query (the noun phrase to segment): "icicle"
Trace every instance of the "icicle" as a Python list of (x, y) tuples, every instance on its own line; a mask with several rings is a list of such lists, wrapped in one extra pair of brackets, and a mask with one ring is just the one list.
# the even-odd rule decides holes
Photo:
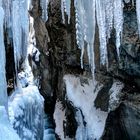
[(77, 1), (75, 0), (76, 15), (76, 37), (78, 46), (80, 49), (84, 48), (84, 43), (85, 29), (85, 22), (84, 15), (85, 17), (84, 10), (81, 0)]
[(113, 13), (112, 15), (113, 11), (113, 4), (112, 0), (105, 0), (105, 6), (104, 4), (105, 8), (105, 14), (106, 28), (106, 33), (107, 41), (110, 37), (111, 31), (113, 27)]
[(0, 54), (0, 58), (1, 62), (0, 67), (0, 106), (4, 106), (6, 109), (7, 111), (8, 109), (8, 105), (7, 101), (8, 103), (7, 94), (7, 87), (6, 78), (5, 73), (6, 75), (5, 69), (5, 65), (6, 61), (5, 54), (4, 37), (4, 29), (3, 31), (4, 23), (4, 15), (5, 17), (4, 13), (4, 9), (2, 7), (2, 1), (0, 0), (0, 15), (1, 13), (0, 18), (0, 46), (1, 44), (0, 49), (1, 47)]
[(83, 58), (85, 45), (85, 41), (87, 44), (87, 48), (89, 63), (91, 67), (91, 70), (93, 74), (93, 78), (94, 76), (95, 67), (94, 58), (94, 44), (95, 28), (95, 0), (86, 0), (88, 1), (80, 0), (76, 0), (74, 1), (76, 16), (76, 37), (78, 46), (81, 50), (81, 68), (83, 68)]
[(42, 19), (46, 21), (48, 20), (48, 8), (49, 0), (41, 0), (42, 14)]
[(29, 28), (29, 24), (28, 9), (28, 0), (20, 0), (20, 12), (21, 26), (21, 39), (22, 43), (21, 41), (22, 44), (21, 48), (22, 54), (21, 54), (23, 58), (26, 58), (27, 51), (28, 41)]
[(139, 38), (140, 36), (140, 0), (136, 0), (136, 7), (137, 19), (138, 26), (139, 34)]
[(83, 0), (75, 0), (75, 6), (76, 12), (75, 10), (76, 14), (76, 37), (78, 46), (81, 50), (81, 59), (80, 57), (81, 61), (81, 68), (83, 68), (83, 62), (84, 48), (84, 38), (86, 38), (85, 29), (86, 31), (85, 22), (85, 13), (83, 5), (84, 5), (82, 1)]
[(32, 0), (28, 0), (27, 3), (28, 10), (32, 9)]
[[(89, 0), (85, 1), (83, 0), (84, 4), (84, 8), (86, 13), (85, 18), (85, 22), (86, 20), (85, 24), (86, 26), (85, 31), (85, 35), (84, 39), (87, 43), (88, 44), (87, 47), (89, 61), (89, 65), (90, 64), (93, 77), (94, 78), (95, 78), (94, 73), (95, 73), (95, 69), (94, 54), (94, 47), (95, 31), (95, 27), (96, 23), (95, 18), (95, 0)], [(86, 16), (87, 15), (89, 16)]]
[[(109, 0), (86, 0), (88, 1), (80, 0), (75, 0), (74, 3), (75, 7), (76, 19), (76, 37), (78, 46), (81, 50), (81, 67), (83, 67), (83, 62), (82, 62), (84, 50), (84, 44), (86, 41), (87, 45), (87, 49), (88, 53), (89, 63), (91, 67), (92, 72), (94, 73), (95, 69), (94, 56), (94, 46), (95, 26), (95, 20), (97, 20), (97, 24), (99, 29), (99, 33), (100, 51), (100, 64), (106, 66), (108, 70), (108, 57), (107, 46), (107, 42), (110, 37), (113, 28), (113, 24), (116, 31), (116, 45), (118, 57), (119, 57), (120, 52), (119, 51), (121, 39), (121, 35), (123, 26), (123, 9), (122, 0), (113, 0), (115, 1)], [(95, 16), (95, 12), (96, 10), (96, 14)]]
[(12, 7), (12, 25), (13, 39), (14, 51), (14, 55), (16, 68), (17, 70), (18, 64), (18, 60), (22, 59), (21, 58), (21, 30), (20, 26), (21, 28), (21, 24), (20, 20), (21, 22), (19, 11), (20, 11), (19, 2), (20, 1), (16, 0), (14, 2), (13, 0)]
[(116, 47), (119, 60), (120, 58), (120, 44), (121, 36), (123, 25), (123, 13), (122, 0), (114, 0), (114, 8), (113, 6), (114, 10), (114, 27), (116, 31)]
[(70, 12), (71, 4), (71, 0), (65, 0), (65, 11), (68, 16), (68, 23), (70, 23)]
[(108, 61), (107, 52), (107, 46), (106, 37), (107, 39), (106, 30), (106, 24), (105, 9), (105, 5), (106, 3), (104, 1), (100, 0), (96, 0), (96, 10), (97, 16), (96, 14), (97, 19), (97, 23), (99, 28), (99, 32), (100, 48), (100, 61), (102, 62), (99, 62), (103, 65), (107, 65)]
[(22, 58), (24, 60), (26, 56), (27, 52), (28, 40), (28, 30), (29, 26), (28, 19), (28, 1), (26, 0), (16, 0), (12, 2), (12, 26), (13, 40), (14, 50), (14, 54), (16, 69), (18, 68), (19, 62), (21, 59)]
[(61, 11), (62, 15), (63, 23), (65, 23), (65, 12), (68, 16), (68, 23), (70, 23), (70, 12), (71, 4), (71, 0), (61, 0)]
[(65, 19), (64, 10), (64, 0), (61, 0), (61, 11), (63, 23), (65, 23)]
[(12, 1), (13, 0), (2, 0), (3, 2), (2, 6), (3, 4), (4, 13), (5, 11), (4, 24), (8, 34), (10, 40), (12, 37), (11, 28), (12, 24), (11, 19), (12, 15), (11, 17), (11, 11), (12, 7), (11, 9)]

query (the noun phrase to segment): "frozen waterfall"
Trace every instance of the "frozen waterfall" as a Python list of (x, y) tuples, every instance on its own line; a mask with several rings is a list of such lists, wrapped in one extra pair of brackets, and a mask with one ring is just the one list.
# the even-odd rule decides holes
[[(1, 45), (0, 58), (1, 62), (0, 69), (0, 107), (0, 140), (14, 140), (27, 139), (25, 140), (43, 139), (44, 127), (43, 117), (44, 111), (44, 102), (43, 98), (40, 94), (38, 88), (34, 83), (32, 73), (27, 60), (27, 49), (29, 45), (29, 31), (29, 16), (28, 11), (31, 5), (31, 1), (27, 0), (0, 0), (0, 14), (1, 12), (0, 21), (0, 47)], [(6, 46), (5, 45), (4, 31), (7, 31), (8, 35), (7, 40), (8, 38), (11, 44), (13, 44), (9, 47), (13, 47), (14, 53), (14, 57), (16, 72), (16, 77), (18, 84), (14, 86), (15, 88), (12, 93), (11, 96), (7, 97), (7, 87), (6, 76), (5, 65), (6, 61), (5, 50)], [(18, 73), (19, 66), (20, 60), (24, 65), (24, 69)]]
[(4, 23), (4, 11), (2, 7), (2, 1), (0, 0), (0, 14), (1, 12), (0, 21), (0, 47), (1, 45), (0, 58), (1, 62), (0, 69), (0, 106), (5, 106), (6, 109), (6, 111), (8, 106), (7, 101), (7, 88), (6, 77), (5, 73), (6, 75), (5, 68), (5, 64), (6, 62), (5, 57), (5, 53), (4, 38), (4, 29), (3, 31)]
[(24, 60), (26, 56), (27, 52), (28, 40), (28, 30), (29, 26), (28, 15), (29, 17), (28, 12), (29, 4), (31, 4), (31, 1), (25, 0), (3, 0), (3, 6), (5, 13), (5, 20), (4, 18), (5, 23), (5, 27), (8, 31), (8, 34), (10, 39), (14, 38), (13, 41), (14, 51), (14, 55), (16, 67), (17, 70), (19, 63), (19, 62), (21, 59)]
[(12, 32), (14, 40), (13, 39), (14, 49), (14, 53), (16, 68), (18, 67), (19, 63), (19, 62), (22, 58), (24, 60), (26, 56), (27, 52), (28, 40), (28, 30), (29, 26), (28, 17), (28, 0), (16, 0), (12, 2)]

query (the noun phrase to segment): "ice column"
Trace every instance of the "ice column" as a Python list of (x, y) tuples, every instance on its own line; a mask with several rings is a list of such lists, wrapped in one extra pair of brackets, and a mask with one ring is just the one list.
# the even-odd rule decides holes
[(26, 56), (27, 52), (28, 40), (28, 30), (29, 26), (28, 19), (28, 0), (16, 0), (12, 2), (12, 27), (13, 39), (14, 51), (14, 55), (16, 67), (17, 68), (19, 64), (19, 62), (21, 59), (22, 58), (24, 60)]
[(102, 62), (99, 62), (103, 65), (107, 64), (108, 63), (107, 56), (107, 44), (106, 37), (107, 39), (106, 30), (106, 20), (105, 9), (105, 5), (106, 3), (104, 1), (100, 0), (96, 0), (96, 14), (97, 22), (99, 30), (99, 34), (100, 46), (100, 61)]
[(4, 18), (5, 14), (4, 16), (4, 11), (2, 7), (2, 1), (0, 0), (0, 15), (1, 13), (0, 18), (0, 46), (1, 50), (0, 51), (0, 58), (1, 62), (0, 67), (0, 106), (5, 106), (6, 110), (7, 110), (8, 105), (7, 94), (7, 87), (6, 78), (5, 73), (6, 75), (5, 68), (6, 59), (5, 61), (6, 58), (5, 57), (5, 53), (4, 38), (4, 34), (3, 36), (4, 32), (3, 28), (4, 26)]

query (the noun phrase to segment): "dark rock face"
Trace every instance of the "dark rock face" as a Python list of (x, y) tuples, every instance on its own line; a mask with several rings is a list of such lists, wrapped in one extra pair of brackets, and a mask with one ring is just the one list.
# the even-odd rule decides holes
[(138, 32), (138, 28), (136, 16), (136, 7), (129, 3), (130, 4), (125, 4), (124, 11), (124, 18), (123, 33), (122, 37), (121, 52), (121, 70), (125, 71), (127, 74), (136, 78), (140, 77), (140, 41)]
[(140, 138), (140, 126), (139, 122), (140, 116), (140, 112), (139, 107), (132, 104), (124, 103), (123, 103), (114, 111), (109, 113), (108, 117), (106, 121), (106, 125), (105, 132), (102, 138), (102, 140), (121, 140), (119, 139), (126, 140), (139, 140)]
[(73, 106), (72, 105), (68, 100), (66, 103), (66, 121), (67, 119), (65, 130), (64, 132), (66, 136), (69, 136), (69, 138), (73, 138), (76, 134), (77, 127), (77, 123), (75, 119), (75, 115), (76, 111), (75, 107)]
[(95, 103), (95, 107), (98, 108), (99, 108), (103, 111), (106, 111), (107, 113), (109, 105), (109, 100), (110, 94), (109, 96), (109, 91), (113, 83), (113, 82), (112, 78), (108, 78), (107, 80), (106, 78), (106, 82), (105, 80), (104, 84), (102, 88), (98, 93), (98, 94), (94, 103)]
[(11, 40), (9, 38), (7, 34), (7, 32), (5, 29), (5, 34), (4, 34), (5, 36), (4, 37), (5, 41), (4, 39), (5, 44), (6, 48), (5, 46), (6, 50), (5, 49), (6, 53), (6, 72), (7, 86), (8, 84), (7, 88), (8, 96), (13, 89), (14, 89), (14, 84), (15, 80), (14, 76), (15, 78), (15, 67), (14, 56), (14, 52), (13, 48), (12, 44), (13, 45)]
[(45, 111), (48, 113), (52, 113), (54, 109), (55, 100), (54, 99), (54, 92), (52, 88), (52, 77), (50, 67), (51, 67), (50, 60), (49, 48), (48, 43), (50, 40), (47, 29), (46, 28), (45, 23), (41, 18), (41, 9), (40, 4), (38, 0), (33, 0), (32, 2), (33, 8), (31, 12), (30, 10), (30, 15), (33, 16), (34, 20), (35, 35), (36, 39), (36, 46), (40, 52), (40, 56), (39, 58), (40, 60), (37, 66), (37, 70), (36, 68), (33, 72), (36, 77), (36, 78), (40, 77), (40, 82), (39, 80), (40, 88), (40, 92), (43, 96), (45, 100)]

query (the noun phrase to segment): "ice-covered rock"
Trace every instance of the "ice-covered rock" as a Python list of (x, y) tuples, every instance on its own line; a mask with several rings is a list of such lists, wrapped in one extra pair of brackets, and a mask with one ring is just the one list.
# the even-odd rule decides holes
[(29, 85), (29, 86), (25, 88), (17, 89), (12, 95), (9, 102), (9, 113), (10, 121), (17, 133), (20, 137), (22, 139), (30, 140), (37, 139), (42, 139), (43, 137), (44, 124), (43, 121), (43, 111), (44, 113), (43, 106), (43, 98), (40, 94), (37, 87), (33, 85)]
[[(82, 77), (78, 77), (71, 75), (65, 75), (64, 79), (66, 84), (66, 95), (70, 101), (74, 104), (75, 107), (80, 109), (84, 117), (84, 121), (86, 122), (86, 127), (83, 129), (87, 130), (83, 133), (85, 133), (85, 137), (82, 138), (87, 139), (100, 139), (101, 135), (102, 136), (104, 129), (106, 120), (108, 113), (100, 110), (101, 109), (96, 109), (95, 105), (94, 107), (94, 102), (99, 91), (101, 87), (102, 86), (98, 84), (100, 83), (95, 83), (97, 84), (93, 86), (93, 81), (89, 79), (86, 79), (84, 80), (88, 82), (81, 82)], [(83, 128), (82, 125), (79, 125), (77, 131), (76, 136), (77, 140), (81, 137), (81, 132)], [(83, 122), (83, 119), (81, 119), (80, 120), (81, 116), (78, 111), (75, 119), (78, 121), (78, 124), (82, 124)], [(78, 118), (76, 117), (80, 117), (80, 118)], [(80, 122), (81, 120), (82, 122)]]
[(11, 124), (10, 123), (7, 112), (4, 106), (0, 106), (0, 140), (20, 140), (20, 139), (15, 130), (13, 129)]
[(0, 48), (1, 46), (0, 57), (1, 62), (0, 69), (0, 106), (4, 106), (6, 107), (6, 111), (8, 106), (7, 101), (8, 103), (7, 96), (7, 89), (6, 74), (5, 66), (6, 64), (5, 50), (4, 39), (4, 27), (3, 29), (4, 25), (4, 18), (5, 14), (4, 13), (4, 9), (2, 7), (2, 0), (0, 0), (0, 14), (1, 12), (0, 21)]

